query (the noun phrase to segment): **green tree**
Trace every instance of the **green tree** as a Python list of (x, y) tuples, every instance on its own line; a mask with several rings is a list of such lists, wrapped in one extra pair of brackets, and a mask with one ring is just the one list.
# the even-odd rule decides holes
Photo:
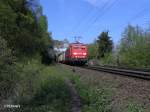
[(108, 32), (103, 32), (99, 35), (101, 36), (98, 36), (98, 41), (97, 39), (98, 47), (98, 57), (101, 58), (105, 57), (105, 54), (110, 53), (112, 52), (113, 46), (113, 40), (112, 42), (110, 35), (109, 37)]
[(97, 58), (98, 52), (98, 47), (96, 42), (93, 43), (88, 45), (88, 51), (89, 59), (92, 59)]
[[(47, 31), (47, 21), (46, 16), (43, 15), (42, 11), (41, 9), (40, 15), (34, 11), (34, 1), (33, 4), (29, 4), (32, 0), (0, 0), (0, 86), (0, 104), (5, 99), (6, 101), (9, 97), (9, 99), (12, 102), (18, 98), (21, 93), (19, 91), (25, 89), (21, 82), (28, 84), (29, 80), (27, 79), (26, 81), (26, 76), (28, 73), (29, 79), (33, 79), (32, 77), (36, 78), (36, 76), (32, 74), (38, 74), (37, 70), (33, 70), (31, 66), (29, 66), (31, 61), (34, 57), (39, 64), (36, 63), (37, 67), (41, 64), (38, 62), (42, 61), (42, 56), (44, 59), (44, 55), (48, 57), (48, 55), (49, 45), (52, 49), (52, 34)], [(26, 69), (24, 70), (25, 65), (29, 68), (32, 70)], [(38, 4), (37, 3), (38, 7), (42, 7)], [(21, 60), (25, 59), (25, 62), (23, 61)], [(33, 89), (32, 85), (30, 88)], [(25, 63), (29, 62), (27, 65)], [(46, 61), (50, 59), (48, 58), (48, 59)]]
[(148, 31), (144, 30), (138, 26), (134, 27), (130, 25), (125, 29), (125, 30), (123, 34), (123, 37), (120, 44), (119, 49), (119, 59), (121, 64), (126, 66), (133, 67), (150, 67), (150, 33)]
[[(46, 15), (45, 17), (42, 13), (42, 9), (40, 5), (36, 3), (37, 0), (35, 0), (34, 1), (31, 5), (30, 3), (34, 0), (2, 0), (0, 2), (0, 17), (1, 15), (0, 22), (0, 36), (4, 38), (7, 42), (9, 47), (14, 51), (16, 52), (17, 57), (31, 57), (36, 54), (38, 54), (48, 48), (49, 45), (52, 45), (52, 39), (50, 34), (48, 33), (47, 28), (47, 22)], [(36, 4), (38, 8), (36, 10), (38, 11), (34, 11), (34, 8), (30, 8), (33, 7), (35, 2)]]

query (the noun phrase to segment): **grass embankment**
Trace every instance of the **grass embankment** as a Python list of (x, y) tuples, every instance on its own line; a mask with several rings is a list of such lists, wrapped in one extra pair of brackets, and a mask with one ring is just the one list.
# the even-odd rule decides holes
[(111, 89), (109, 88), (111, 87), (106, 87), (106, 86), (99, 84), (101, 83), (95, 82), (90, 76), (89, 78), (87, 74), (87, 79), (85, 76), (84, 78), (79, 76), (74, 76), (72, 79), (80, 95), (82, 102), (82, 111), (85, 112), (107, 112), (111, 111), (111, 107), (110, 105), (111, 99), (112, 94), (113, 96), (113, 91), (115, 90)]
[(123, 99), (122, 96), (120, 96), (119, 101), (115, 99), (116, 93), (118, 91), (119, 83), (115, 80), (109, 79), (108, 77), (110, 76), (103, 76), (91, 74), (74, 74), (72, 78), (71, 78), (74, 84), (75, 84), (79, 94), (80, 94), (81, 99), (82, 103), (82, 112), (149, 112), (149, 109), (145, 109), (145, 107), (138, 102), (133, 98), (129, 96), (126, 96), (126, 99)]
[(71, 104), (70, 105), (71, 100), (69, 91), (66, 85), (64, 80), (67, 78), (71, 80), (74, 83), (77, 90), (81, 98), (82, 108), (82, 112), (149, 112), (145, 110), (144, 111), (143, 107), (131, 98), (130, 99), (125, 101), (125, 105), (123, 105), (124, 103), (119, 104), (119, 103), (114, 104), (113, 102), (115, 102), (114, 95), (117, 89), (118, 85), (115, 81), (111, 80), (109, 80), (105, 77), (103, 78), (98, 75), (89, 74), (85, 74), (81, 75), (81, 74), (74, 73), (70, 70), (58, 65), (52, 66), (47, 66), (43, 65), (36, 61), (31, 61), (25, 64), (18, 64), (17, 66), (20, 77), (20, 79), (17, 83), (16, 89), (15, 90), (15, 94), (12, 98), (15, 103), (13, 104), (20, 104), (21, 106), (22, 107), (14, 111), (19, 112), (48, 112), (46, 111), (53, 112), (70, 112)]
[(15, 111), (22, 112), (48, 112), (46, 111), (53, 112), (69, 112), (70, 106), (70, 98), (68, 89), (65, 84), (64, 82), (65, 76), (68, 74), (62, 70), (59, 66), (46, 66), (34, 61), (35, 62), (30, 62), (26, 64), (21, 64), (19, 65), (21, 70), (20, 73), (20, 80), (18, 83), (16, 91), (16, 95), (14, 99), (16, 104), (20, 104), (21, 106), (22, 107), (18, 109)]

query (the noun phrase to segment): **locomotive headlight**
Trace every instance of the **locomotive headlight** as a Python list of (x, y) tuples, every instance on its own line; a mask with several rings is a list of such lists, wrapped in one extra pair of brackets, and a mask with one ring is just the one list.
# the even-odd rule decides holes
[(74, 51), (73, 55), (77, 55), (76, 51), (75, 53)]
[(83, 53), (83, 55), (87, 55), (87, 53)]

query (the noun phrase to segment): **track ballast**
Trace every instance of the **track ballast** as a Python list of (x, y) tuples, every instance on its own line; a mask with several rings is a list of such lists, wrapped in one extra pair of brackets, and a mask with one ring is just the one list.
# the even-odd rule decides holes
[(138, 70), (124, 69), (118, 68), (114, 67), (116, 68), (111, 67), (101, 66), (84, 66), (83, 68), (94, 70), (99, 71), (110, 73), (117, 74), (118, 75), (122, 75), (132, 77), (143, 79), (148, 80), (150, 80), (150, 72), (148, 71), (140, 71), (142, 70), (138, 71), (140, 70), (136, 71)]

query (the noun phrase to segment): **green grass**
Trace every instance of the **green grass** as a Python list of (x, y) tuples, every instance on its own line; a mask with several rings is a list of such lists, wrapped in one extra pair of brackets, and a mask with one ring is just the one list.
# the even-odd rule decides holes
[(143, 106), (134, 101), (129, 101), (127, 107), (128, 108), (124, 111), (129, 112), (149, 112), (149, 109), (144, 108)]
[[(30, 61), (25, 64), (17, 64), (17, 73), (20, 76), (15, 89), (15, 94), (13, 97), (14, 104), (20, 104), (21, 108), (14, 111), (17, 112), (70, 112), (70, 107), (71, 109), (70, 102), (71, 100), (68, 89), (66, 85), (64, 79), (68, 78), (74, 83), (77, 90), (81, 98), (82, 108), (82, 112), (111, 112), (112, 110), (112, 98), (116, 91), (118, 86), (116, 82), (112, 80), (107, 79), (105, 76), (101, 77), (97, 75), (84, 75), (86, 74), (81, 75), (74, 73), (69, 69), (60, 65), (56, 65), (46, 66), (35, 60), (31, 60), (33, 61)], [(125, 105), (116, 105), (119, 107), (116, 107), (122, 109), (122, 112), (148, 112), (148, 110), (145, 110), (144, 107), (135, 102), (132, 101), (132, 99), (128, 99), (131, 101), (125, 101)], [(121, 111), (117, 111), (115, 112), (119, 112)]]
[(63, 69), (56, 65), (57, 66), (45, 66), (36, 61), (32, 61), (24, 65), (20, 64), (19, 66), (23, 69), (19, 72), (21, 73), (20, 75), (21, 77), (17, 87), (16, 93), (18, 94), (15, 98), (15, 103), (17, 104), (21, 104), (21, 108), (15, 111), (22, 112), (65, 112), (69, 112), (70, 106), (70, 97), (68, 89), (65, 84), (64, 81), (66, 76), (68, 75)]
[(129, 103), (127, 107), (127, 112), (144, 112), (143, 108), (140, 106), (136, 104), (130, 103)]
[(111, 93), (111, 90), (106, 88), (99, 88), (95, 86), (95, 87), (91, 85), (87, 85), (89, 84), (83, 82), (80, 78), (81, 77), (75, 76), (74, 77), (74, 82), (79, 93), (81, 98), (83, 107), (82, 106), (82, 111), (85, 112), (109, 112), (110, 110)]
[(121, 100), (120, 104), (119, 102), (114, 104), (112, 102), (116, 100), (112, 97), (116, 95), (118, 84), (115, 80), (110, 79), (106, 76), (102, 76), (89, 74), (72, 74), (70, 78), (75, 85), (78, 92), (81, 98), (82, 104), (82, 112), (149, 112), (149, 110), (144, 108), (140, 102), (136, 102), (136, 99), (121, 99)]

